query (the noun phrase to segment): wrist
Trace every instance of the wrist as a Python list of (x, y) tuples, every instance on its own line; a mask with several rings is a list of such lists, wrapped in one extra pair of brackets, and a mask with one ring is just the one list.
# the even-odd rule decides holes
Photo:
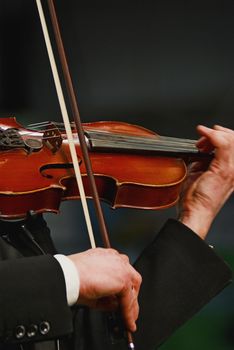
[(212, 221), (212, 219), (208, 214), (204, 215), (206, 213), (200, 213), (194, 214), (196, 213), (189, 213), (191, 214), (186, 213), (181, 215), (178, 220), (182, 223), (188, 227), (196, 234), (202, 239), (204, 240), (206, 237), (210, 228)]

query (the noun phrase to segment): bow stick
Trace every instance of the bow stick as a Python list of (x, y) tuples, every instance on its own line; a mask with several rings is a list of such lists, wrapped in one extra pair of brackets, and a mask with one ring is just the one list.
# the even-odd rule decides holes
[[(105, 247), (110, 248), (111, 246), (98, 194), (91, 163), (89, 156), (82, 125), (80, 115), (76, 98), (70, 73), (62, 40), (54, 4), (53, 0), (47, 0), (56, 42), (61, 65), (69, 99), (73, 116), (77, 131), (81, 149), (83, 156), (86, 169), (94, 202), (95, 208), (100, 230)], [(36, 0), (38, 10), (43, 33), (47, 49), (48, 54), (53, 76), (58, 98), (62, 116), (67, 136), (73, 164), (78, 187), (79, 188), (80, 196), (85, 218), (90, 241), (92, 249), (96, 247), (96, 246), (86, 199), (81, 175), (71, 128), (65, 101), (54, 56), (46, 22), (41, 2), (41, 0)], [(128, 330), (127, 337), (128, 345), (129, 349), (135, 349), (131, 333)]]

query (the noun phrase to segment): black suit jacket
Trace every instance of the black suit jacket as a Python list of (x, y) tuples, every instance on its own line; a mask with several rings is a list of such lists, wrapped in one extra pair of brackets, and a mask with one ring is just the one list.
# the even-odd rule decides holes
[[(46, 224), (42, 217), (38, 216), (23, 223), (23, 228), (21, 223), (1, 224), (1, 231), (4, 238), (0, 246), (0, 255), (2, 260), (0, 264), (0, 332), (1, 342), (0, 349), (17, 349), (18, 344), (24, 344), (24, 349), (54, 349), (55, 342), (49, 340), (61, 338), (61, 349), (94, 350), (123, 350), (127, 348), (122, 336), (122, 330), (118, 318), (112, 320), (112, 315), (90, 310), (86, 308), (73, 308), (73, 312), (67, 305), (64, 278), (59, 264), (53, 257), (55, 250)], [(177, 329), (231, 281), (231, 272), (227, 265), (221, 260), (211, 248), (189, 229), (175, 220), (169, 220), (158, 234), (155, 239), (142, 253), (135, 264), (136, 269), (142, 274), (143, 282), (139, 298), (140, 304), (140, 314), (138, 322), (138, 330), (134, 336), (137, 349), (151, 350), (155, 349)], [(113, 332), (112, 322), (117, 323), (119, 327), (119, 332)]]

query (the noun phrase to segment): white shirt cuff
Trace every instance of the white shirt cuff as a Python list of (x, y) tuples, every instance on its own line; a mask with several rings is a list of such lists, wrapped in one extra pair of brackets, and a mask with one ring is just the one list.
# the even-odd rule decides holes
[(58, 262), (62, 268), (65, 280), (66, 289), (67, 301), (69, 306), (70, 306), (74, 305), (77, 301), (79, 296), (80, 282), (79, 274), (77, 269), (73, 262), (66, 256), (61, 254), (57, 254), (53, 256)]

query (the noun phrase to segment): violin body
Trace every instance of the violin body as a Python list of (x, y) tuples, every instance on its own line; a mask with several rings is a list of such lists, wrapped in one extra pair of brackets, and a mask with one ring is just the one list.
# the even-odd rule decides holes
[[(0, 118), (0, 127), (2, 132), (11, 130), (18, 133), (21, 141), (4, 146), (4, 142), (0, 143), (0, 218), (9, 220), (23, 218), (30, 212), (58, 212), (61, 201), (75, 199), (79, 199), (79, 194), (74, 173), (66, 134), (48, 126), (48, 131), (36, 131), (25, 128), (18, 123), (15, 118)], [(172, 206), (178, 199), (181, 185), (186, 175), (186, 166), (183, 158), (162, 156), (153, 153), (127, 149), (117, 150), (113, 147), (101, 149), (90, 148), (89, 154), (100, 198), (114, 208), (124, 207), (148, 209), (158, 209)], [(133, 138), (137, 140), (157, 140), (158, 135), (142, 127), (120, 122), (95, 122), (83, 124), (84, 131), (107, 137)], [(74, 139), (86, 196), (91, 197), (89, 184), (77, 136), (76, 130), (73, 130)], [(54, 140), (58, 147), (54, 149), (54, 144), (49, 140)]]

